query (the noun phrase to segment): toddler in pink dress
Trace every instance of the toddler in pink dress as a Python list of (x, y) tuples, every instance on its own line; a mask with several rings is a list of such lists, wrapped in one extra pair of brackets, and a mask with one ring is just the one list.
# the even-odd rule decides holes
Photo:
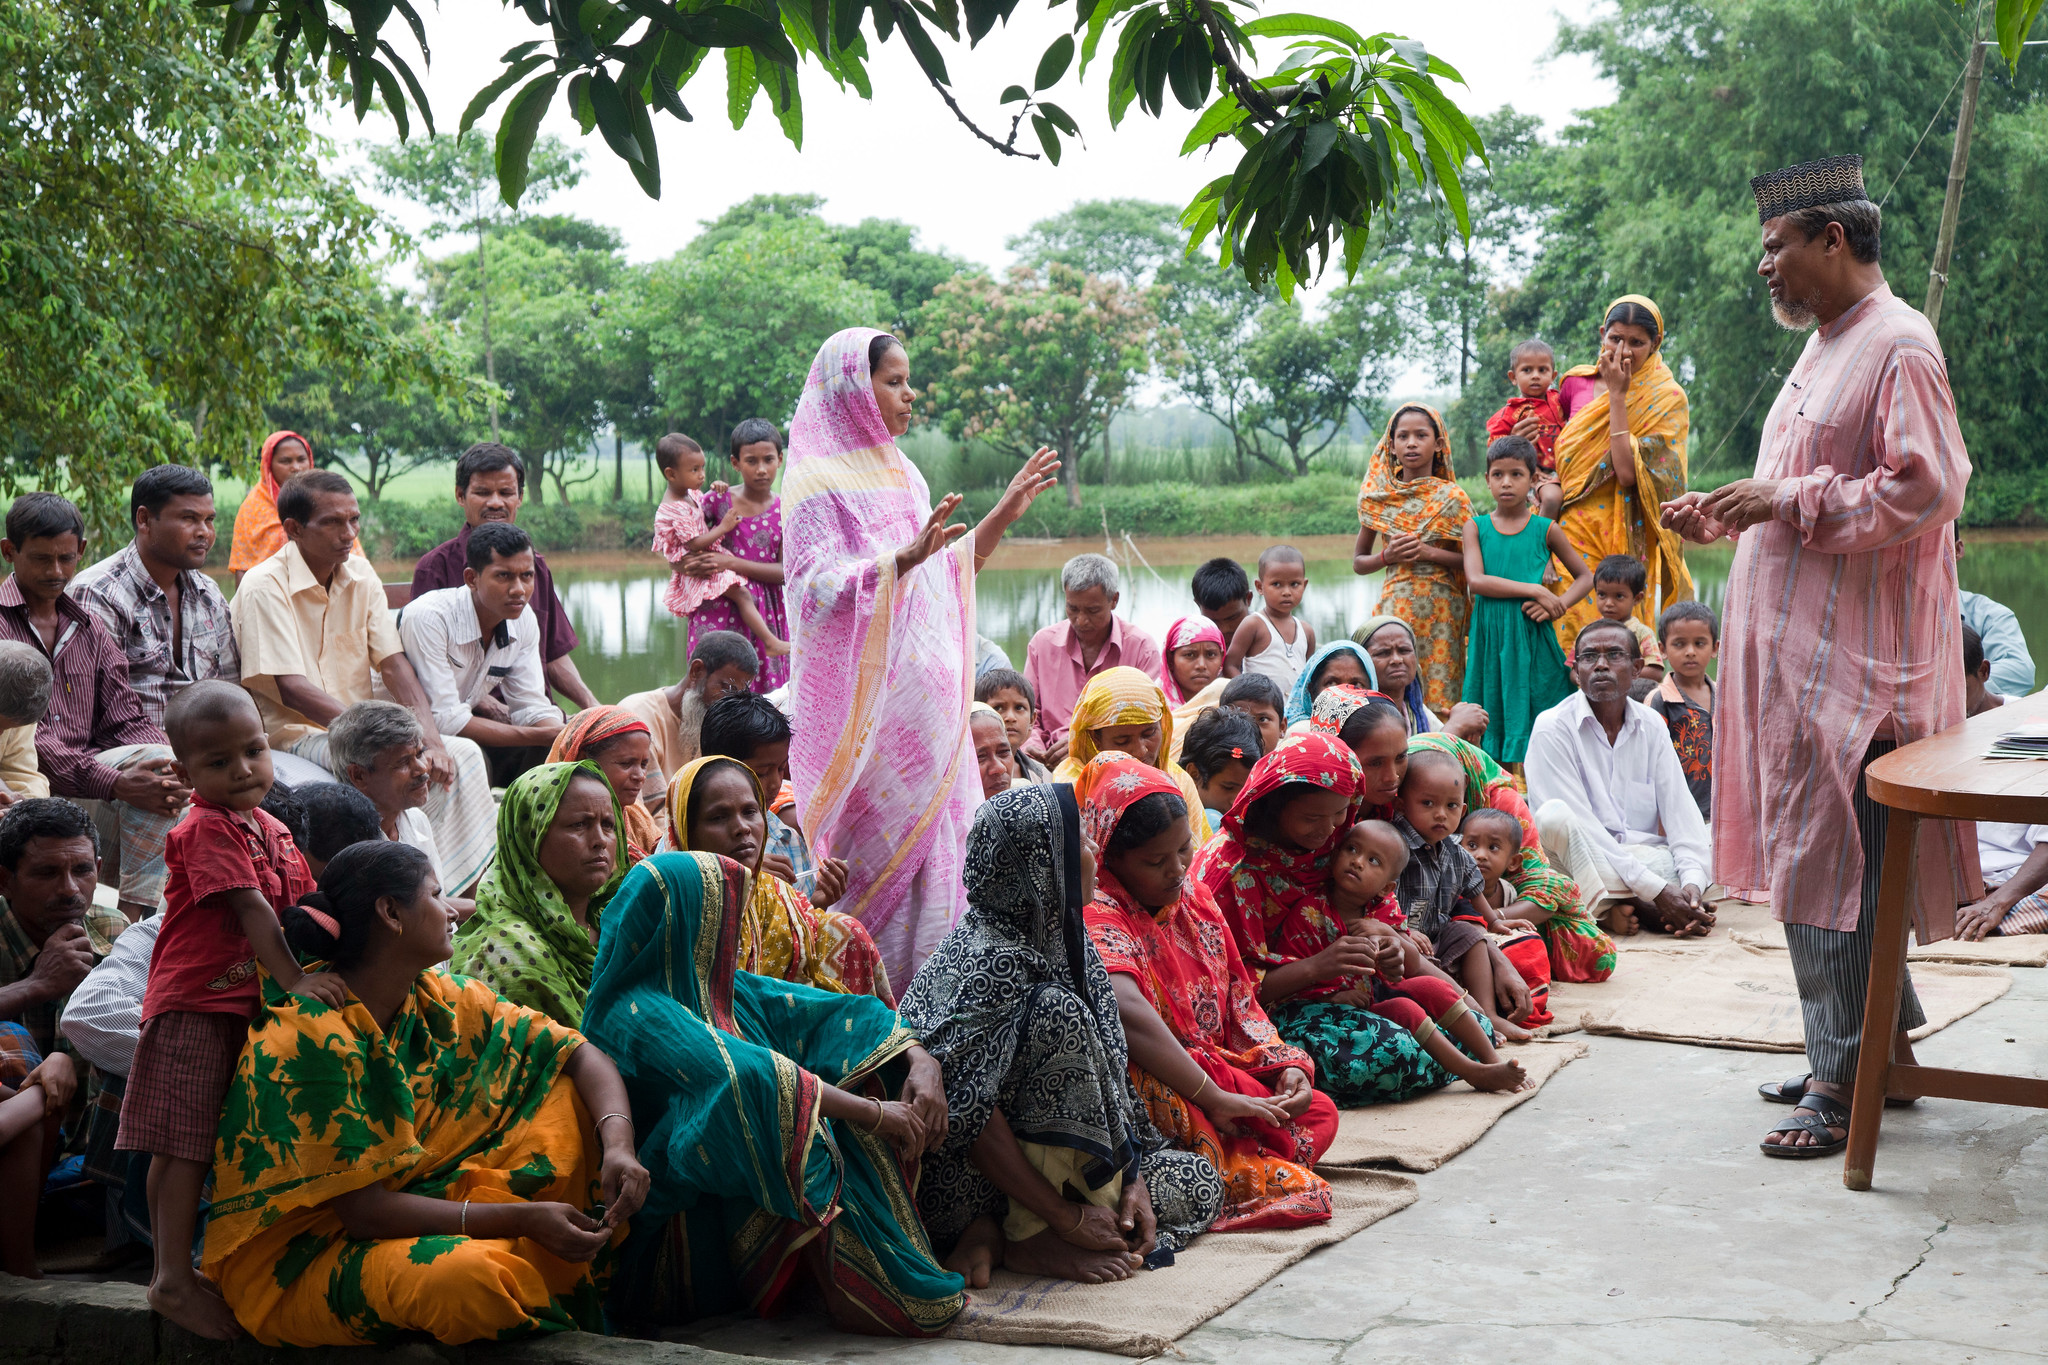
[[(672, 576), (663, 603), (675, 616), (686, 619), (707, 603), (721, 598), (734, 608), (744, 625), (771, 655), (789, 654), (790, 646), (770, 630), (744, 578), (728, 569), (703, 577), (686, 572), (682, 564), (689, 555), (714, 549), (734, 529), (739, 518), (736, 502), (717, 526), (706, 528), (701, 496), (706, 474), (706, 459), (701, 447), (690, 438), (671, 433), (657, 443), (656, 456), (668, 493), (656, 510), (652, 548), (672, 564)], [(727, 490), (723, 481), (711, 485), (717, 493)]]

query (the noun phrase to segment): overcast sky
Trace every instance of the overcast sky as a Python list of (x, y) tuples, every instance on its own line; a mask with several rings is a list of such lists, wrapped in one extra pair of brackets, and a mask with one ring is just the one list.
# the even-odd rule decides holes
[[(813, 193), (825, 197), (824, 215), (842, 223), (874, 216), (903, 218), (920, 229), (922, 241), (996, 267), (1006, 263), (1005, 238), (1082, 200), (1130, 196), (1185, 204), (1202, 184), (1235, 164), (1227, 151), (1211, 160), (1176, 155), (1195, 114), (1168, 100), (1164, 118), (1150, 119), (1134, 106), (1118, 129), (1109, 128), (1105, 106), (1108, 46), (1080, 83), (1072, 71), (1049, 95), (1079, 121), (1087, 146), (1069, 145), (1060, 167), (998, 155), (957, 122), (925, 81), (899, 39), (886, 43), (871, 65), (875, 99), (839, 91), (814, 64), (803, 68), (804, 146), (790, 146), (761, 95), (743, 131), (727, 121), (723, 65), (709, 61), (681, 96), (697, 118), (689, 125), (655, 114), (664, 194), (651, 201), (595, 133), (585, 139), (558, 99), (543, 128), (586, 150), (587, 176), (580, 187), (547, 206), (617, 227), (634, 262), (662, 258), (686, 243), (704, 221), (756, 193)], [(1473, 115), (1510, 104), (1558, 129), (1578, 109), (1605, 103), (1613, 93), (1581, 57), (1545, 60), (1561, 15), (1581, 20), (1598, 8), (1596, 0), (1569, 0), (1559, 5), (1478, 0), (1419, 7), (1337, 0), (1300, 0), (1300, 8), (1341, 19), (1364, 32), (1392, 31), (1420, 40), (1464, 75), (1467, 88), (1450, 87), (1454, 100)], [(500, 53), (541, 34), (517, 10), (482, 0), (444, 0), (439, 11), (422, 5), (434, 56), (424, 80), (439, 127), (452, 130), (472, 94), (497, 75)], [(983, 126), (1004, 134), (1009, 123), (995, 97), (1006, 84), (1028, 82), (1040, 53), (1071, 21), (1071, 9), (1024, 0), (1008, 28), (998, 28), (975, 50), (942, 44), (957, 99)], [(360, 127), (345, 113), (327, 124), (345, 164), (360, 164), (360, 142), (393, 137), (380, 113)], [(380, 201), (409, 228), (425, 222), (408, 204)], [(399, 50), (413, 59), (409, 36)]]

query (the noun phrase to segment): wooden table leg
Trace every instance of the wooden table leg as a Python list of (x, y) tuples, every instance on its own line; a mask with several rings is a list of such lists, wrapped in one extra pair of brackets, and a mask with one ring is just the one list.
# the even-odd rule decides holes
[(1843, 1181), (1849, 1190), (1869, 1190), (1898, 1026), (1900, 1000), (1906, 966), (1907, 941), (1920, 816), (1894, 808), (1888, 815), (1886, 853), (1878, 900), (1859, 1060), (1853, 1087)]

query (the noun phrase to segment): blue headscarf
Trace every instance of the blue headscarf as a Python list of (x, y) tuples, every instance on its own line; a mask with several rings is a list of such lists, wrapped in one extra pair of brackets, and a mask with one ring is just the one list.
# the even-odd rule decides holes
[(1309, 659), (1297, 678), (1288, 698), (1284, 721), (1288, 727), (1308, 719), (1313, 707), (1313, 698), (1310, 692), (1310, 684), (1325, 663), (1337, 653), (1348, 652), (1356, 656), (1364, 670), (1369, 690), (1378, 690), (1376, 670), (1363, 648), (1352, 640), (1341, 638), (1324, 646)]

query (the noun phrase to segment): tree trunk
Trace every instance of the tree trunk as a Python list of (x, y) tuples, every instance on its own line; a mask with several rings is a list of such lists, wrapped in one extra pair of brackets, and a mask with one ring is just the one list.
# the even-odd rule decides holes
[(529, 488), (534, 506), (541, 507), (545, 505), (545, 482), (547, 473), (548, 457), (544, 452), (526, 452), (526, 458), (530, 461), (529, 474)]
[(623, 436), (615, 429), (614, 435), (615, 445), (615, 475), (612, 499), (614, 503), (623, 502)]
[(1063, 458), (1062, 476), (1066, 487), (1067, 503), (1070, 508), (1078, 508), (1083, 505), (1079, 487), (1080, 460), (1078, 451), (1071, 442), (1065, 442), (1064, 451), (1074, 451), (1073, 458)]

